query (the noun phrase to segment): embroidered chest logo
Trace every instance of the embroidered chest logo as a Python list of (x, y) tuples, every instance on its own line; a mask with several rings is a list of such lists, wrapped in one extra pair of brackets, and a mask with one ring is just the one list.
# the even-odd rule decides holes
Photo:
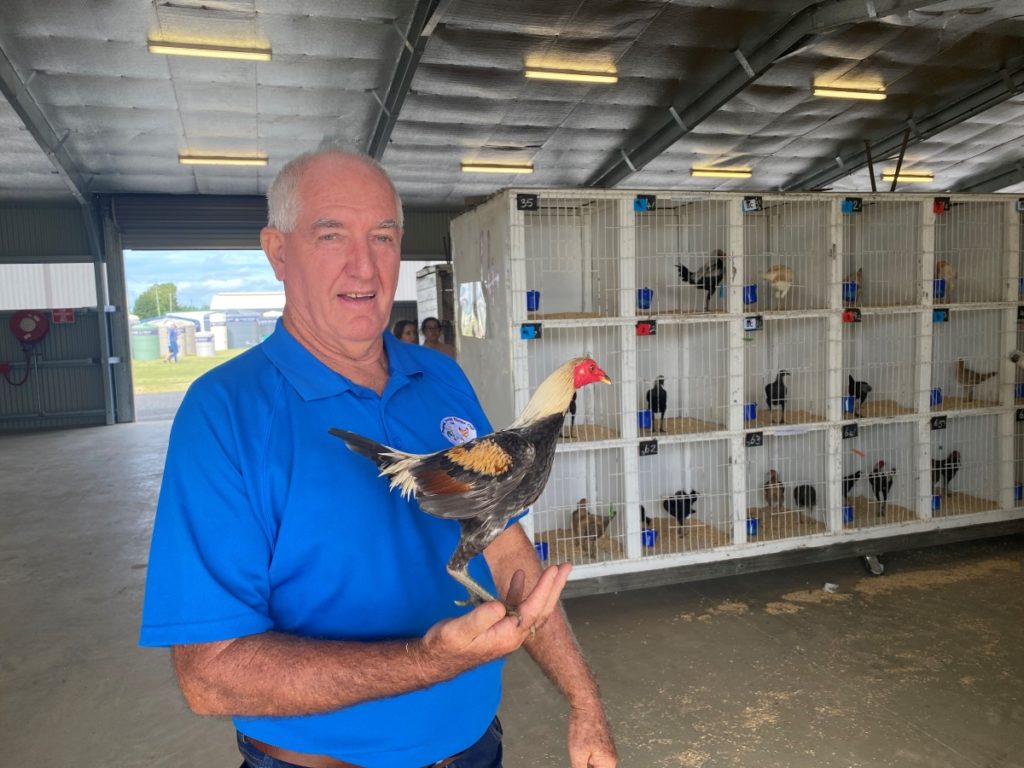
[(460, 445), (475, 438), (477, 435), (476, 427), (470, 422), (454, 416), (447, 416), (441, 422), (440, 429), (445, 438), (454, 445)]

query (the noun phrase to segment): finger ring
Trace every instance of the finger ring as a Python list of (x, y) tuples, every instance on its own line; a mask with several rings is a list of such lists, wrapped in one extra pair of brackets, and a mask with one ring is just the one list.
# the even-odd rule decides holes
[(536, 625), (531, 625), (530, 628), (530, 637), (531, 639), (535, 638), (536, 632)]

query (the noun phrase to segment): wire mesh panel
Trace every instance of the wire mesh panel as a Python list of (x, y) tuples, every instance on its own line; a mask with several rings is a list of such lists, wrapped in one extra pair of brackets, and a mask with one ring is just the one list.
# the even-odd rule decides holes
[(761, 330), (747, 332), (745, 339), (744, 417), (746, 427), (819, 422), (825, 419), (826, 376), (828, 365), (827, 357), (826, 320), (819, 318), (800, 318), (786, 319), (768, 316)]
[(875, 424), (863, 427), (857, 436), (842, 441), (842, 492), (840, 496), (842, 503), (841, 517), (843, 528), (848, 529), (907, 522), (917, 519), (917, 472), (915, 458), (915, 424), (910, 423), (894, 424)]
[(657, 197), (653, 211), (648, 204), (634, 206), (645, 209), (636, 213), (636, 283), (638, 290), (638, 314), (681, 314), (725, 311), (725, 285), (731, 273), (730, 265), (728, 215), (728, 201), (706, 199), (699, 196), (677, 198)]
[(939, 411), (998, 406), (998, 373), (1001, 355), (1002, 316), (999, 310), (970, 310), (945, 312), (936, 309), (934, 313), (932, 353), (932, 410)]
[(863, 199), (860, 211), (851, 205), (843, 205), (843, 239), (844, 252), (842, 296), (846, 306), (880, 307), (918, 304), (924, 286), (920, 286), (919, 265), (921, 249), (921, 220), (922, 204), (916, 201)]
[(728, 444), (725, 440), (704, 441), (660, 445), (658, 454), (640, 458), (639, 477), (643, 555), (659, 555), (707, 549), (731, 545), (732, 541)]
[(975, 513), (997, 509), (1000, 492), (998, 442), (993, 436), (998, 434), (998, 420), (994, 415), (948, 418), (944, 428), (931, 431), (932, 467), (932, 517)]
[(620, 332), (618, 328), (585, 326), (543, 326), (541, 338), (528, 342), (529, 391), (533, 393), (552, 372), (571, 358), (585, 356), (593, 358), (608, 375), (612, 382), (610, 386), (598, 383), (578, 390), (566, 416), (561, 439), (576, 442), (615, 439), (621, 435), (621, 357)]
[(936, 204), (935, 225), (935, 270), (934, 299), (936, 303), (993, 302), (1002, 300), (1006, 294), (1004, 272), (1005, 204), (986, 201), (954, 201), (948, 210), (940, 211), (941, 205)]
[(824, 430), (812, 430), (802, 434), (766, 435), (762, 446), (746, 448), (746, 461), (747, 541), (762, 541), (811, 535), (825, 532), (827, 528), (826, 489), (826, 443)]
[(716, 431), (725, 427), (728, 401), (727, 354), (728, 350), (727, 323), (723, 321), (683, 324), (660, 324), (656, 336), (637, 338), (637, 400), (639, 415), (638, 425), (642, 436)]
[(527, 297), (525, 297), (531, 318), (569, 318), (612, 317), (619, 314), (619, 221), (616, 201), (544, 197), (537, 210), (524, 212), (523, 217)]
[(844, 418), (888, 417), (911, 414), (916, 411), (917, 373), (916, 363), (918, 322), (917, 314), (888, 315), (865, 314), (861, 322), (843, 324), (843, 367), (842, 410)]
[[(766, 199), (762, 210), (744, 213), (743, 222), (745, 302), (749, 308), (764, 311), (824, 309), (828, 303), (828, 272), (831, 249), (830, 220), (831, 203), (823, 200), (799, 199), (785, 201)], [(750, 301), (756, 293), (756, 302)]]
[(558, 452), (546, 488), (533, 506), (535, 539), (541, 557), (552, 562), (570, 562), (576, 564), (622, 559), (625, 551), (622, 544), (625, 527), (624, 513), (626, 506), (621, 450), (597, 450)]

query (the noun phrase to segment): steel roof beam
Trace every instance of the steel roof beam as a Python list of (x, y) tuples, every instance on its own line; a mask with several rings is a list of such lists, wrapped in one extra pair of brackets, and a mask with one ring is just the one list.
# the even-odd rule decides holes
[[(1024, 92), (1024, 56), (1010, 62), (996, 74), (964, 96), (951, 101), (926, 115), (908, 118), (907, 124), (914, 128), (912, 142), (923, 141), (965, 121), (1019, 94)], [(842, 154), (817, 168), (783, 185), (782, 190), (799, 190), (818, 189), (838, 179), (843, 178), (867, 165), (867, 156), (863, 150), (855, 150), (848, 154)], [(870, 143), (875, 160), (887, 157), (899, 149), (905, 127), (901, 127), (897, 130)]]
[(963, 180), (954, 187), (952, 191), (966, 193), (983, 193), (996, 192), (1009, 186), (1024, 182), (1024, 160), (1018, 160), (1009, 166), (1002, 166), (996, 169), (989, 169), (984, 172)]
[(932, 4), (935, 0), (824, 0), (809, 5), (790, 18), (786, 23), (755, 46), (752, 53), (734, 52), (707, 90), (687, 102), (678, 101), (669, 107), (665, 116), (656, 118), (645, 127), (644, 135), (630, 146), (621, 147), (610, 161), (587, 181), (587, 187), (613, 187), (651, 162), (769, 69), (778, 59), (810, 39), (839, 27)]
[(377, 121), (367, 146), (367, 154), (380, 161), (386, 149), (405, 99), (409, 92), (416, 69), (431, 35), (450, 4), (452, 0), (418, 0), (407, 34), (403, 36), (403, 47), (386, 95), (382, 101), (378, 96), (380, 107)]

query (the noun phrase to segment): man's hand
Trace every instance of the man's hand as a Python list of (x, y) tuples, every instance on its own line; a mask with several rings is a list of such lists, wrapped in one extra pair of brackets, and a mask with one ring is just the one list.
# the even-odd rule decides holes
[(530, 593), (523, 597), (525, 579), (522, 571), (515, 571), (505, 598), (509, 604), (515, 606), (518, 616), (508, 614), (503, 604), (496, 602), (483, 603), (464, 616), (439, 622), (430, 628), (420, 643), (426, 665), (434, 665), (451, 675), (507, 655), (517, 649), (534, 635), (556, 608), (571, 569), (571, 564), (560, 564), (546, 568)]
[(617, 754), (604, 711), (599, 704), (594, 708), (574, 708), (570, 710), (568, 742), (571, 768), (616, 768), (618, 761)]

